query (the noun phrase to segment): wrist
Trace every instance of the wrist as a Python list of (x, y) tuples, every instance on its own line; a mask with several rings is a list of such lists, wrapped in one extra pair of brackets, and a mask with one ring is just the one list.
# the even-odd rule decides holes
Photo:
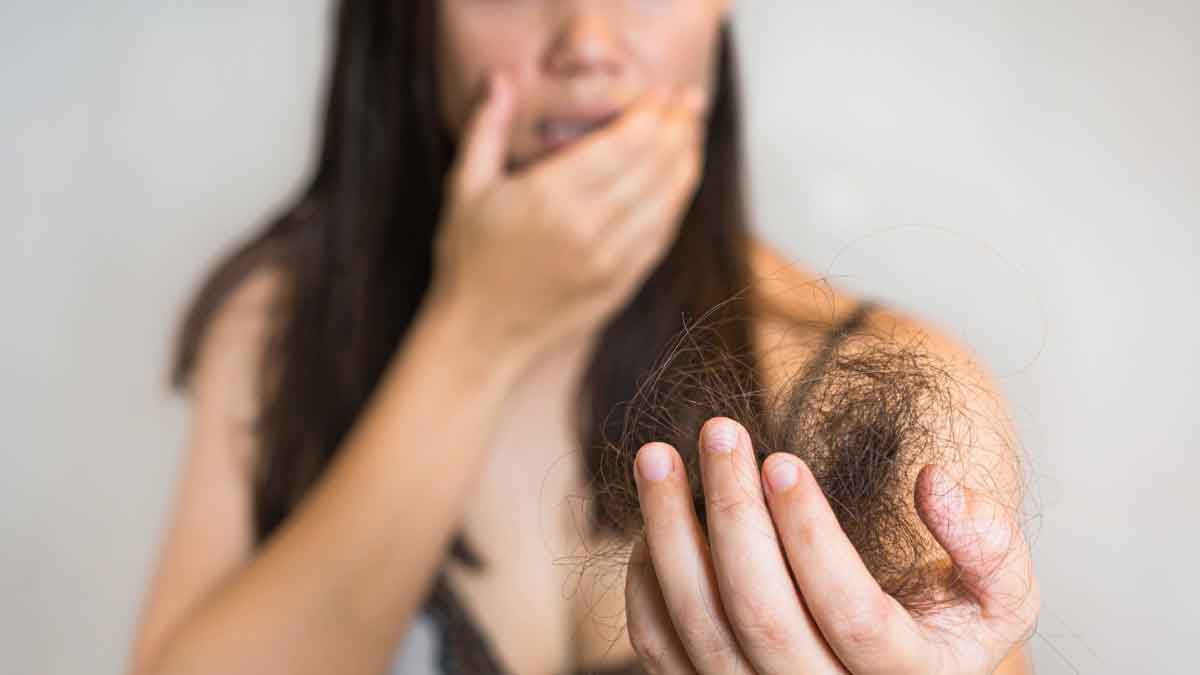
[(537, 349), (533, 343), (505, 333), (499, 328), (500, 322), (495, 321), (484, 307), (465, 298), (431, 289), (422, 304), (412, 328), (413, 332), (426, 335), (430, 344), (447, 353), (447, 358), (454, 359), (457, 364), (489, 379), (498, 378), (511, 382), (519, 379), (536, 357)]

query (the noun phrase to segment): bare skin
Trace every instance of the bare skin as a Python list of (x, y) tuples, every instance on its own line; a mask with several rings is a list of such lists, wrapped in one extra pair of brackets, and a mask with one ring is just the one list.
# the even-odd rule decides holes
[[(452, 563), (449, 577), (511, 673), (548, 673), (629, 661), (643, 656), (628, 639), (597, 626), (593, 595), (563, 592), (573, 569), (556, 563), (596, 543), (579, 539), (579, 457), (571, 452), (566, 413), (595, 331), (633, 292), (671, 240), (672, 229), (698, 174), (697, 118), (703, 107), (679, 89), (709, 83), (711, 46), (728, 1), (650, 4), (523, 1), (523, 12), (502, 12), (471, 0), (443, 0), (442, 72), (447, 122), (467, 147), (448, 179), (453, 202), (439, 235), (435, 292), (334, 465), (307, 501), (262, 551), (252, 551), (248, 467), (254, 450), (244, 426), (254, 413), (254, 380), (267, 304), (279, 280), (267, 269), (244, 285), (218, 316), (197, 370), (192, 434), (173, 519), (134, 651), (137, 672), (312, 672), (377, 673), (385, 671), (451, 535), (459, 523), (490, 564), (487, 575), (474, 575)], [(546, 75), (570, 83), (576, 103), (614, 77), (604, 96), (625, 111), (621, 121), (588, 136), (550, 158), (533, 133), (540, 113), (564, 105), (539, 85)], [(761, 344), (777, 344), (793, 320), (831, 321), (853, 308), (853, 298), (785, 291), (779, 312), (756, 327)], [(763, 289), (800, 289), (812, 277), (759, 245), (752, 260), (756, 274), (776, 280)], [(476, 108), (470, 94), (496, 66), (508, 69), (507, 85), (494, 80), (490, 103)], [(620, 587), (604, 596), (605, 610), (625, 611)], [(1026, 672), (1016, 651), (998, 673)], [(766, 365), (781, 375), (791, 357)], [(652, 89), (665, 83), (675, 90), (656, 97)], [(625, 157), (642, 157), (632, 172)]]
[[(196, 375), (193, 431), (180, 499), (132, 659), (137, 672), (326, 672), (333, 663), (344, 673), (377, 673), (387, 668), (460, 520), (509, 404), (544, 361), (566, 346), (586, 343), (628, 299), (674, 239), (679, 216), (700, 175), (700, 96), (695, 92), (649, 91), (606, 127), (517, 175), (504, 172), (514, 99), (509, 81), (496, 75), (486, 99), (471, 116), (461, 152), (446, 178), (449, 198), (435, 244), (435, 277), (420, 313), (331, 466), (298, 509), (260, 551), (250, 551), (246, 429), (262, 326), (261, 306), (269, 281), (253, 280), (222, 310), (203, 345)], [(532, 617), (539, 609), (532, 596), (519, 606)], [(519, 672), (543, 672), (542, 663), (518, 664)], [(528, 658), (545, 659), (553, 650), (542, 649)]]
[[(621, 617), (625, 613), (624, 579), (604, 579), (611, 590), (603, 595), (565, 592), (574, 571), (564, 561), (602, 543), (581, 540), (579, 497), (588, 491), (575, 480), (581, 470), (579, 455), (570, 451), (572, 437), (565, 418), (572, 390), (581, 373), (588, 347), (582, 343), (553, 352), (511, 390), (510, 401), (485, 453), (487, 458), (464, 506), (464, 530), (490, 564), (487, 575), (478, 575), (453, 562), (447, 570), (452, 584), (491, 641), (499, 658), (514, 673), (561, 673), (573, 667), (618, 665), (638, 658), (627, 633), (611, 631), (611, 624), (596, 617)], [(247, 470), (252, 440), (238, 428), (253, 413), (253, 364), (275, 278), (266, 271), (243, 286), (220, 318), (207, 377), (200, 377), (214, 393), (200, 410), (195, 434), (201, 445), (188, 466), (142, 635), (141, 647), (152, 646), (157, 625), (171, 624), (190, 605), (242, 566), (252, 554)], [(814, 277), (760, 242), (752, 261), (766, 292), (812, 288)], [(801, 339), (781, 351), (780, 340), (794, 334), (794, 323), (771, 317), (758, 324), (757, 341), (776, 359), (765, 359), (767, 381), (787, 375), (787, 362), (802, 354), (808, 342)], [(786, 315), (822, 322), (852, 310), (855, 300), (848, 295), (802, 292), (787, 295)], [(1004, 675), (1032, 672), (1026, 653), (1016, 649), (997, 672)]]

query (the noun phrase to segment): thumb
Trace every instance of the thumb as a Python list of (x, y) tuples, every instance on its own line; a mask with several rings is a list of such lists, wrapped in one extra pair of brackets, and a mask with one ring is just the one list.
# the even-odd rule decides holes
[(451, 188), (457, 196), (464, 198), (475, 194), (502, 174), (508, 142), (513, 110), (513, 95), (507, 79), (501, 71), (492, 71), (486, 78), (483, 91), (462, 134), (459, 144), (458, 155), (452, 168)]
[(1039, 607), (1039, 598), (1029, 549), (1014, 514), (989, 496), (971, 491), (942, 466), (926, 465), (918, 475), (916, 502), (919, 514), (936, 539), (951, 557), (965, 586), (979, 604), (984, 621), (1013, 643), (1023, 640), (1034, 627)]

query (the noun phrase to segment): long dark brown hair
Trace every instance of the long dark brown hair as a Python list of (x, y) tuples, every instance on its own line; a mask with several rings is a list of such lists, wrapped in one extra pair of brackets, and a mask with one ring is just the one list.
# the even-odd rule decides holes
[[(171, 377), (173, 387), (186, 390), (207, 326), (232, 291), (256, 269), (269, 264), (284, 272), (274, 328), (262, 367), (260, 416), (256, 422), (259, 462), (254, 495), (255, 531), (260, 542), (275, 530), (322, 473), (355, 420), (418, 310), (431, 281), (433, 239), (443, 201), (443, 179), (455, 154), (455, 142), (441, 126), (435, 72), (436, 0), (343, 0), (336, 14), (336, 40), (324, 117), (322, 148), (311, 181), (297, 200), (218, 264), (194, 298), (181, 327)], [(744, 201), (738, 71), (730, 25), (720, 27), (714, 99), (707, 127), (704, 170), (674, 245), (641, 289), (604, 329), (580, 387), (574, 422), (590, 478), (596, 478), (606, 440), (622, 436), (620, 406), (634, 397), (640, 382), (686, 320), (710, 312), (714, 338), (730, 351), (745, 355), (738, 373), (752, 391), (757, 375), (746, 321), (748, 297), (749, 236)], [(602, 493), (594, 501), (595, 526), (602, 530), (620, 528)], [(454, 551), (470, 558), (459, 538)]]

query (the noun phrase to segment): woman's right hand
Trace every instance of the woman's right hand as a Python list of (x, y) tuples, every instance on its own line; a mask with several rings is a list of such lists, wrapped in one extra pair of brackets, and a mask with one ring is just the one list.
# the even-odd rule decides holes
[(669, 249), (701, 174), (703, 158), (702, 92), (694, 89), (683, 93), (651, 92), (644, 95), (608, 125), (585, 136), (559, 152), (516, 173), (505, 173), (509, 129), (515, 102), (509, 83), (498, 73), (492, 76), (487, 95), (473, 112), (460, 144), (460, 151), (446, 177), (446, 200), (434, 246), (435, 267), (431, 295), (474, 313), (474, 324), (505, 343), (535, 354), (601, 326), (626, 303)]

